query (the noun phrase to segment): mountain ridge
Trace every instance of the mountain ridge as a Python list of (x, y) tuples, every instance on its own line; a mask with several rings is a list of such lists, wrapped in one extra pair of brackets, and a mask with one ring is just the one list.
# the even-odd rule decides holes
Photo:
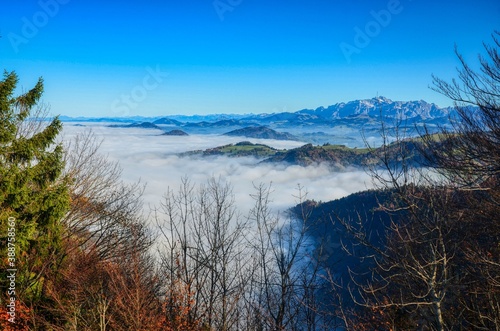
[(329, 119), (340, 119), (355, 115), (367, 115), (373, 117), (410, 118), (421, 116), (424, 119), (448, 116), (453, 108), (450, 107), (442, 108), (433, 103), (429, 103), (423, 100), (413, 101), (395, 101), (381, 96), (370, 99), (365, 99), (339, 103), (326, 107), (319, 107), (315, 109), (305, 109), (297, 111), (296, 113), (314, 115)]
[(124, 122), (128, 121), (132, 122), (145, 121), (149, 120), (155, 124), (178, 124), (193, 123), (205, 121), (210, 122), (233, 120), (237, 122), (259, 121), (268, 120), (272, 121), (287, 120), (295, 119), (300, 120), (308, 120), (327, 119), (332, 120), (345, 118), (358, 115), (367, 115), (371, 117), (393, 117), (403, 116), (407, 118), (412, 118), (420, 116), (424, 119), (446, 117), (453, 111), (454, 107), (440, 107), (433, 103), (429, 103), (424, 100), (402, 101), (394, 101), (388, 98), (381, 96), (368, 99), (361, 99), (345, 102), (341, 102), (327, 106), (321, 106), (314, 109), (303, 109), (291, 112), (236, 114), (178, 115), (153, 116), (149, 117), (141, 116), (119, 117), (80, 117), (60, 116), (61, 121), (98, 121), (102, 122), (107, 120)]
[[(181, 130), (190, 135), (207, 134), (218, 134), (222, 135), (239, 129), (239, 135), (253, 138), (272, 139), (284, 139), (256, 133), (258, 127), (266, 127), (277, 132), (284, 132), (294, 136), (291, 140), (297, 140), (306, 143), (322, 144), (326, 143), (343, 144), (353, 147), (363, 147), (366, 139), (377, 142), (382, 125), (393, 132), (397, 130), (404, 130), (406, 136), (415, 136), (424, 129), (430, 133), (438, 132), (442, 128), (450, 128), (454, 109), (450, 107), (443, 108), (423, 100), (413, 101), (395, 101), (381, 96), (374, 98), (350, 101), (313, 109), (304, 109), (293, 112), (287, 112), (252, 114), (219, 114), (197, 115), (172, 115), (155, 117), (148, 120), (142, 117), (118, 118), (100, 118), (83, 120), (79, 117), (72, 122), (114, 122), (113, 127), (129, 127), (158, 128), (163, 131)], [(69, 121), (67, 117), (62, 117), (62, 121)]]

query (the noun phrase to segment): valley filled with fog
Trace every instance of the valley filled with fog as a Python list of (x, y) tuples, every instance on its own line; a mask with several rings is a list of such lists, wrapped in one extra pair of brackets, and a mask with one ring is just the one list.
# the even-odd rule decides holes
[(188, 136), (165, 136), (156, 130), (150, 130), (137, 128), (111, 128), (102, 123), (84, 123), (86, 124), (65, 123), (63, 141), (68, 142), (80, 133), (90, 130), (102, 141), (100, 152), (114, 161), (118, 161), (123, 170), (122, 179), (126, 182), (133, 183), (139, 181), (146, 185), (143, 197), (145, 213), (159, 204), (168, 188), (175, 191), (179, 188), (183, 177), (188, 177), (193, 184), (204, 184), (211, 177), (220, 178), (232, 185), (237, 207), (244, 214), (252, 207), (253, 201), (250, 194), (254, 193), (254, 186), (261, 184), (272, 184), (273, 192), (272, 198), (273, 202), (272, 207), (277, 211), (284, 211), (299, 202), (296, 197), (298, 184), (308, 192), (307, 198), (322, 201), (334, 200), (371, 187), (371, 178), (363, 170), (351, 169), (336, 173), (327, 164), (318, 164), (307, 166), (290, 165), (278, 163), (259, 163), (263, 160), (252, 157), (240, 157), (212, 156), (208, 157), (196, 156), (180, 156), (179, 153), (210, 148), (243, 141), (265, 144), (278, 149), (287, 149), (299, 147), (307, 143), (298, 141), (287, 141), (241, 137), (230, 137), (217, 134), (196, 134)]

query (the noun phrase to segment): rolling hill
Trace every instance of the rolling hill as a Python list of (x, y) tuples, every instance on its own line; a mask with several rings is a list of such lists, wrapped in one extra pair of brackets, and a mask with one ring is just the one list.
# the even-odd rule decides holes
[(258, 126), (256, 127), (247, 127), (240, 129), (234, 130), (226, 133), (223, 135), (230, 136), (241, 136), (251, 138), (269, 139), (282, 140), (298, 140), (298, 138), (286, 132), (282, 133), (269, 128), (265, 126)]

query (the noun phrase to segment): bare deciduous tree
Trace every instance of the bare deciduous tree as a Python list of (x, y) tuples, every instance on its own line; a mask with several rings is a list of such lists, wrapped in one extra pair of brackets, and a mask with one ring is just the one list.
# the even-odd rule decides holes
[[(100, 142), (90, 129), (78, 135), (67, 144), (65, 157), (66, 167), (66, 174), (72, 179), (71, 192), (71, 210), (65, 217), (64, 222), (67, 228), (67, 236), (78, 236), (82, 247), (96, 249), (100, 258), (110, 258), (120, 256), (136, 249), (137, 245), (146, 247), (150, 244), (147, 227), (141, 216), (143, 186), (138, 183), (132, 184), (125, 184), (121, 178), (121, 169), (118, 163), (109, 161), (107, 157), (99, 153)], [(137, 235), (142, 231), (142, 235)]]
[(188, 292), (193, 294), (191, 303), (185, 302), (185, 306), (193, 305), (189, 310), (191, 322), (200, 321), (206, 328), (221, 330), (236, 329), (239, 322), (239, 307), (245, 288), (245, 278), (246, 266), (243, 262), (247, 257), (245, 247), (246, 223), (237, 214), (234, 204), (234, 197), (228, 184), (213, 178), (197, 189), (185, 177), (178, 192), (168, 191), (161, 209), (162, 217), (157, 212), (157, 219), (166, 245), (161, 253), (164, 271), (169, 280), (169, 285), (174, 288), (166, 291), (173, 292), (180, 282), (184, 284)]
[[(500, 139), (500, 31), (493, 34), (493, 45), (484, 44), (487, 57), (479, 55), (479, 71), (475, 71), (466, 61), (456, 47), (455, 52), (460, 61), (461, 67), (458, 71), (458, 79), (454, 79), (449, 83), (437, 77), (433, 77), (433, 89), (451, 99), (455, 103), (456, 115), (451, 117), (452, 123), (452, 131), (444, 130), (441, 136), (439, 148), (427, 150), (427, 155), (437, 169), (453, 183), (463, 188), (472, 189), (484, 188), (484, 184), (493, 185), (498, 189), (500, 172), (500, 154), (499, 149)], [(434, 146), (433, 137), (426, 135), (427, 146)], [(497, 206), (500, 202), (497, 195), (495, 199)]]
[[(452, 130), (433, 135), (426, 133), (414, 142), (433, 168), (424, 168), (411, 162), (408, 140), (396, 133), (396, 141), (390, 144), (386, 140), (388, 133), (382, 125), (384, 141), (381, 157), (382, 171), (373, 171), (373, 178), (380, 184), (380, 188), (392, 193), (392, 199), (382, 201), (380, 207), (394, 219), (386, 231), (385, 246), (373, 255), (375, 265), (369, 278), (357, 283), (359, 292), (352, 297), (372, 315), (365, 326), (377, 322), (380, 329), (409, 328), (440, 330), (467, 328), (486, 330), (500, 330), (499, 251), (498, 243), (500, 236), (498, 217), (499, 185), (500, 81), (499, 32), (493, 35), (494, 46), (484, 45), (489, 58), (480, 57), (480, 72), (474, 71), (457, 51), (462, 67), (459, 71), (459, 79), (449, 83), (434, 77), (434, 89), (456, 101), (456, 116), (452, 117)], [(357, 238), (368, 239), (367, 234), (359, 234)]]
[[(315, 330), (320, 324), (320, 312), (317, 296), (319, 280), (317, 264), (308, 248), (309, 211), (302, 208), (300, 217), (292, 218), (290, 214), (288, 219), (284, 222), (278, 214), (271, 212), (271, 187), (262, 184), (256, 187), (256, 193), (252, 196), (255, 201), (254, 207), (250, 212), (249, 218), (256, 228), (255, 237), (251, 240), (253, 248), (255, 263), (255, 270), (252, 280), (252, 288), (249, 298), (255, 317), (260, 323), (256, 329), (273, 330)], [(303, 207), (307, 195), (299, 185), (297, 203)]]

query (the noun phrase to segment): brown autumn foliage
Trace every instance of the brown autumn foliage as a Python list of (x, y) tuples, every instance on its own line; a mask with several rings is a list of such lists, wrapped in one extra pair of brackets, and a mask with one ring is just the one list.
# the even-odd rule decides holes
[[(177, 331), (202, 330), (201, 321), (196, 319), (193, 313), (195, 305), (195, 294), (188, 284), (183, 282), (179, 274), (175, 279), (171, 279), (167, 291), (163, 306), (163, 319), (160, 323), (161, 330), (168, 331)], [(181, 264), (178, 257), (176, 259), (176, 263), (179, 268), (178, 273), (181, 269)]]
[(191, 312), (193, 301), (193, 292), (182, 282), (171, 284), (157, 270), (157, 264), (150, 251), (152, 238), (144, 221), (139, 214), (141, 190), (140, 186), (129, 186), (121, 183), (119, 166), (97, 153), (99, 145), (92, 133), (88, 132), (76, 138), (69, 147), (67, 158), (68, 174), (75, 180), (71, 191), (72, 199), (71, 210), (63, 221), (67, 231), (64, 240), (64, 257), (56, 273), (50, 274), (43, 288), (46, 299), (42, 307), (38, 307), (34, 320), (30, 322), (31, 329), (74, 330), (196, 330), (199, 324)]
[(15, 324), (8, 320), (13, 316), (8, 314), (8, 309), (5, 305), (0, 306), (0, 329), (7, 331), (26, 331), (30, 330), (29, 326), (32, 315), (29, 308), (21, 302), (17, 301), (16, 300), (15, 320), (14, 318)]

